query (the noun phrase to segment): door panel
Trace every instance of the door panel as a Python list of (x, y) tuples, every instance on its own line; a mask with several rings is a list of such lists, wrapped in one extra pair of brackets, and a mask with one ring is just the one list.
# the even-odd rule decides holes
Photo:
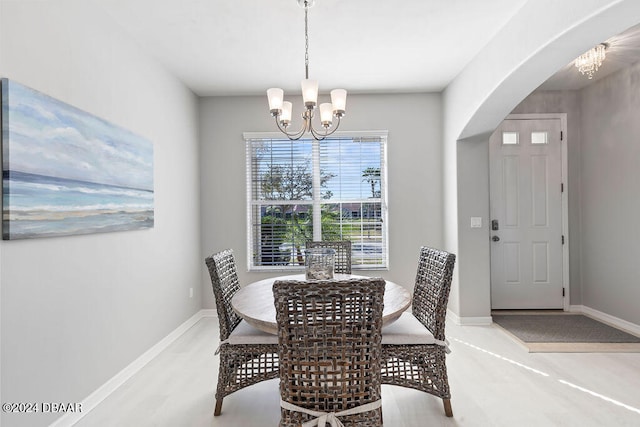
[(547, 242), (533, 242), (533, 258), (532, 262), (533, 266), (533, 283), (549, 283), (549, 261), (548, 257), (549, 253), (549, 246)]
[(560, 138), (561, 124), (559, 118), (539, 120), (505, 120), (490, 138), (490, 166), (491, 219), (498, 221), (498, 230), (491, 230), (491, 296), (493, 309), (506, 309), (563, 308), (562, 285), (562, 253), (561, 144)]
[(506, 227), (518, 227), (519, 225), (520, 212), (519, 181), (519, 159), (515, 156), (504, 156), (503, 161), (502, 186), (504, 210), (505, 224)]
[(547, 156), (538, 156), (531, 156), (532, 197), (532, 222), (533, 226), (541, 227), (545, 227), (549, 225), (548, 220), (548, 206), (547, 202), (548, 196), (547, 192), (549, 188), (547, 180), (548, 175), (547, 160), (548, 160)]
[(520, 244), (516, 242), (505, 242), (502, 249), (504, 254), (505, 282), (509, 284), (517, 284), (521, 283), (520, 250)]

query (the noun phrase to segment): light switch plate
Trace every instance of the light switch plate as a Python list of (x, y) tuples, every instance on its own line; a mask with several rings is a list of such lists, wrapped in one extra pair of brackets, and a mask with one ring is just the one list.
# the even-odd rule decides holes
[(471, 217), (470, 220), (470, 227), (473, 228), (481, 228), (482, 226), (482, 218), (480, 217)]

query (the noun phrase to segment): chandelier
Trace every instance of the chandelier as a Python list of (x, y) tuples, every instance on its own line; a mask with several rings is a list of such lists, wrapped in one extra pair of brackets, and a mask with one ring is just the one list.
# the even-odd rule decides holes
[(591, 80), (594, 74), (598, 70), (606, 56), (605, 53), (607, 46), (606, 44), (598, 44), (598, 45), (581, 55), (574, 61), (575, 65), (582, 74), (586, 74)]
[[(314, 5), (315, 0), (297, 0), (300, 6), (304, 8), (305, 36), (305, 78), (301, 83), (304, 108), (302, 115), (303, 122), (302, 127), (299, 131), (292, 132), (288, 130), (291, 122), (292, 112), (292, 103), (284, 100), (284, 91), (280, 88), (271, 88), (267, 90), (270, 113), (274, 118), (279, 129), (291, 140), (299, 140), (306, 132), (310, 133), (317, 140), (322, 140), (336, 131), (345, 112), (347, 91), (343, 89), (335, 89), (331, 91), (331, 103), (323, 103), (319, 105), (321, 129), (317, 130), (313, 126), (312, 121), (317, 103), (318, 91), (318, 80), (309, 80), (309, 60), (308, 9)], [(337, 120), (335, 127), (331, 130), (334, 116)]]

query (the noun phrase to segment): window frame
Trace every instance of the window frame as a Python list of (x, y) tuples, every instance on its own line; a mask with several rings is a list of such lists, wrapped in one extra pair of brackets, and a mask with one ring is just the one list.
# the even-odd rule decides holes
[[(299, 272), (304, 271), (304, 265), (255, 265), (253, 256), (254, 238), (254, 231), (252, 227), (252, 212), (255, 205), (273, 204), (273, 201), (254, 199), (253, 190), (253, 173), (252, 141), (259, 140), (287, 140), (286, 136), (278, 132), (244, 132), (243, 137), (245, 144), (246, 182), (246, 204), (245, 208), (246, 218), (247, 268), (249, 272), (266, 272), (273, 271)], [(384, 130), (376, 131), (338, 131), (326, 139), (356, 139), (379, 138), (381, 146), (380, 200), (381, 218), (382, 263), (373, 265), (353, 265), (352, 270), (389, 270), (388, 203), (388, 164), (387, 155), (388, 131)], [(286, 201), (292, 204), (308, 204), (312, 206), (331, 203), (331, 201), (319, 199), (315, 200), (308, 201)], [(334, 204), (347, 203), (347, 199), (333, 201)], [(314, 152), (313, 164), (319, 160)], [(307, 141), (313, 139), (304, 137), (300, 140)], [(314, 190), (314, 196), (320, 192)]]

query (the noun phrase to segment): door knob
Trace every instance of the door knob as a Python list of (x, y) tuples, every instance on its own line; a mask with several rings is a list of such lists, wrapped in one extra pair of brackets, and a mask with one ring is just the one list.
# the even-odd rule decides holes
[(501, 239), (497, 236), (492, 236), (492, 241), (497, 242)]

